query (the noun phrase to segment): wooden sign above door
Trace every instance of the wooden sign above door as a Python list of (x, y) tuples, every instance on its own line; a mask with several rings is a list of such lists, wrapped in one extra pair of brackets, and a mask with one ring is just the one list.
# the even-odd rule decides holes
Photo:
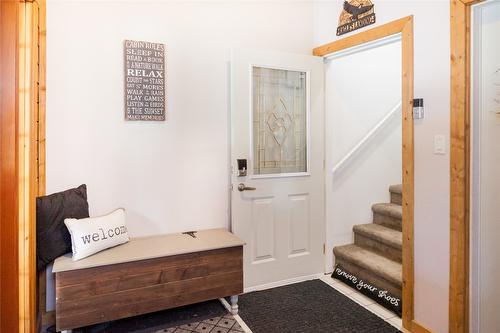
[(374, 6), (370, 0), (349, 0), (344, 2), (343, 9), (340, 15), (339, 20), (339, 25), (337, 29), (337, 36), (345, 34), (361, 28), (375, 23), (376, 19), (374, 10)]

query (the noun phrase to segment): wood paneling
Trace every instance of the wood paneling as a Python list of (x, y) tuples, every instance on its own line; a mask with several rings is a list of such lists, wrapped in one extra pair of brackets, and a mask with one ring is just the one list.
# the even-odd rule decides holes
[(450, 0), (450, 7), (451, 50), (450, 59), (451, 63), (450, 138), (451, 143), (450, 154), (450, 278), (449, 301), (449, 332), (458, 333), (465, 333), (469, 331), (469, 268), (470, 200), (470, 120), (470, 27), (471, 5), (481, 2), (477, 0)]
[(2, 84), (0, 84), (0, 211), (0, 261), (1, 265), (0, 288), (0, 332), (19, 332), (19, 310), (18, 239), (18, 182), (17, 138), (18, 132), (17, 124), (18, 94), (17, 80), (18, 56), (18, 13), (19, 9), (18, 2), (0, 1), (0, 77)]
[(207, 300), (239, 294), (243, 292), (243, 253), (242, 246), (230, 248), (187, 254), (91, 268), (73, 271), (56, 272), (56, 325), (58, 330), (69, 329), (161, 310)]
[(35, 197), (38, 192), (37, 176), (38, 164), (37, 133), (39, 128), (37, 123), (39, 103), (38, 87), (39, 73), (38, 30), (40, 14), (38, 5), (43, 1), (0, 1), (0, 48), (1, 102), (0, 158), (2, 162), (0, 168), (0, 228), (1, 284), (0, 311), (1, 321), (0, 332), (34, 332), (36, 325), (36, 278), (35, 259), (36, 255), (35, 238)]
[(402, 150), (403, 168), (402, 172), (403, 184), (403, 306), (403, 326), (407, 329), (411, 330), (414, 317), (414, 200), (414, 148), (413, 117), (412, 113), (413, 105), (414, 78), (413, 31), (413, 15), (373, 28), (343, 39), (315, 48), (313, 54), (319, 56), (326, 56), (332, 53), (397, 34), (401, 33), (402, 53), (402, 108), (403, 116)]

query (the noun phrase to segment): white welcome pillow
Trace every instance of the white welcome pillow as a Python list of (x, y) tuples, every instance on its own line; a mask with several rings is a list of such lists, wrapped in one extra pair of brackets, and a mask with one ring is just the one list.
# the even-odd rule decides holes
[(122, 207), (106, 215), (97, 217), (93, 217), (81, 219), (68, 218), (63, 221), (68, 229), (71, 236), (73, 257), (73, 260), (79, 260), (111, 247), (128, 242), (129, 238), (125, 221), (125, 211)]

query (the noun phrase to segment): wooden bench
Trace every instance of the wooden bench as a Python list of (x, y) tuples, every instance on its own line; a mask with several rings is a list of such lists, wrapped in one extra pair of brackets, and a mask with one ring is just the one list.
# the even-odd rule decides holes
[(133, 239), (127, 243), (101, 252), (79, 261), (73, 261), (70, 253), (55, 260), (53, 269), (56, 281), (56, 330), (70, 332), (71, 329), (176, 307), (208, 300), (231, 296), (231, 306), (233, 313), (237, 313), (237, 295), (243, 293), (243, 241), (225, 229), (214, 229), (195, 232), (196, 239), (187, 234), (174, 234)]

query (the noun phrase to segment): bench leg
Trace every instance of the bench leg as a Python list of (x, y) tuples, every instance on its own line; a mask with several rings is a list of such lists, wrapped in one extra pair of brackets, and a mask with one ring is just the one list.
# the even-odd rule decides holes
[(238, 295), (235, 295), (230, 297), (231, 307), (231, 312), (233, 315), (237, 315), (238, 313)]

